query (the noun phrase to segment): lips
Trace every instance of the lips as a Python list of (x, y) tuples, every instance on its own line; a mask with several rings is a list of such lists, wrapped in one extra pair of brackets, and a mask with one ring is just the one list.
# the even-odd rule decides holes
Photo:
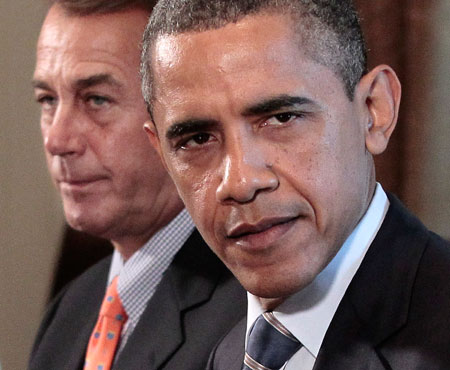
[(266, 218), (261, 220), (256, 223), (241, 223), (231, 228), (227, 233), (227, 238), (234, 239), (243, 239), (249, 237), (253, 235), (263, 234), (267, 233), (276, 229), (282, 229), (292, 223), (300, 217), (298, 216), (286, 216), (282, 217), (276, 217)]
[(100, 176), (91, 176), (87, 177), (80, 177), (62, 178), (57, 180), (58, 185), (63, 188), (68, 188), (72, 190), (79, 189), (83, 189), (91, 185), (99, 182), (106, 179), (106, 177)]
[(288, 238), (293, 235), (292, 231), (296, 229), (297, 222), (301, 219), (301, 216), (294, 216), (272, 217), (262, 219), (254, 223), (242, 222), (228, 229), (229, 230), (226, 234), (227, 244), (230, 243), (236, 247), (241, 251), (255, 256), (261, 253), (265, 255), (271, 251), (277, 246), (288, 242)]
[(68, 179), (58, 180), (59, 183), (64, 183), (70, 185), (81, 185), (85, 184), (90, 183), (101, 180), (103, 178), (88, 178), (86, 179)]

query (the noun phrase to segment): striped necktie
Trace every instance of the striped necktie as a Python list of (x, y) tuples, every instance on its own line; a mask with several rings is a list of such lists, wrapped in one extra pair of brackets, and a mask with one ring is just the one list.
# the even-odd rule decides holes
[(242, 370), (279, 370), (303, 345), (293, 336), (291, 332), (276, 319), (273, 312), (267, 311), (260, 315), (255, 322), (249, 332), (247, 346)]
[(109, 370), (112, 366), (115, 354), (120, 337), (122, 328), (127, 318), (127, 316), (120, 300), (117, 290), (118, 277), (115, 277), (107, 290), (101, 307), (97, 323), (92, 333), (88, 346), (84, 370)]

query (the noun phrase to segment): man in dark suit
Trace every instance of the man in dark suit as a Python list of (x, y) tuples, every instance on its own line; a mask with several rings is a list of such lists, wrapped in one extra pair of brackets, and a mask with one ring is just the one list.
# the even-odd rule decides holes
[[(73, 228), (110, 240), (114, 247), (113, 255), (96, 265), (66, 287), (51, 305), (40, 328), (29, 363), (29, 369), (82, 369), (86, 360), (86, 369), (199, 369), (204, 367), (214, 343), (245, 314), (245, 292), (219, 259), (210, 251), (195, 228), (159, 158), (148, 142), (142, 127), (149, 116), (140, 91), (139, 69), (141, 36), (153, 5), (152, 1), (121, 1), (101, 0), (79, 1), (61, 0), (52, 5), (43, 25), (37, 48), (37, 62), (33, 82), (36, 98), (41, 106), (41, 127), (49, 170), (62, 198), (67, 221)], [(113, 298), (105, 297), (104, 305), (119, 299), (122, 314), (114, 317), (121, 328), (117, 336), (102, 328), (108, 320), (99, 313), (107, 289), (113, 289)], [(119, 338), (119, 342), (105, 352), (95, 342), (104, 335), (106, 339)], [(107, 353), (109, 363), (92, 364), (96, 357)]]
[(248, 291), (248, 315), (220, 343), (212, 354), (209, 368), (226, 370), (249, 369), (324, 370), (373, 369), (450, 369), (450, 245), (429, 231), (376, 182), (373, 156), (384, 151), (397, 121), (401, 90), (396, 74), (389, 66), (381, 65), (367, 72), (365, 48), (357, 16), (350, 0), (225, 0), (161, 0), (155, 8), (145, 32), (141, 68), (144, 95), (153, 119), (146, 126), (149, 138), (157, 149), (200, 233)]

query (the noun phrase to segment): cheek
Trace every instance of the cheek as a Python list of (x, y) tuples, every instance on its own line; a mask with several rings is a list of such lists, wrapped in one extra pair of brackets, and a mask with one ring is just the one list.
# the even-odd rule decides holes
[(332, 182), (335, 173), (336, 161), (332, 149), (322, 142), (310, 139), (300, 142), (278, 151), (279, 155), (274, 162), (274, 166), (281, 176), (293, 190), (307, 198), (313, 197), (313, 194), (320, 193), (324, 194), (331, 190)]
[(324, 233), (328, 227), (328, 222), (329, 214), (339, 198), (339, 193), (338, 189), (343, 180), (340, 178), (340, 158), (336, 155), (334, 142), (325, 140), (322, 135), (309, 135), (306, 140), (298, 140), (295, 146), (293, 145), (280, 151), (280, 157), (276, 163), (280, 175), (281, 189), (285, 189), (279, 196), (286, 194), (287, 197), (293, 196), (300, 201), (307, 203), (311, 211), (311, 219), (320, 233)]
[[(181, 166), (170, 167), (170, 172), (176, 185), (181, 197), (193, 219), (201, 231), (211, 235), (215, 227), (213, 227), (217, 212), (218, 204), (215, 197), (217, 186), (213, 174), (209, 172), (198, 174), (190, 168), (190, 170)], [(210, 239), (211, 236), (206, 238)]]
[(126, 172), (128, 168), (134, 171), (140, 170), (152, 165), (153, 159), (155, 152), (148, 140), (142, 128), (140, 121), (136, 122), (117, 122), (116, 127), (120, 125), (120, 129), (115, 130), (115, 127), (109, 126), (100, 131), (91, 144), (101, 157), (105, 159), (109, 164), (113, 166), (120, 163), (120, 170)]

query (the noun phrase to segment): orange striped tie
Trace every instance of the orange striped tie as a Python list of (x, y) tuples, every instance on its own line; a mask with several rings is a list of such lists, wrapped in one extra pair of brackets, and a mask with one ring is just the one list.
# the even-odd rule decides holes
[(118, 277), (115, 277), (111, 284), (108, 288), (100, 310), (99, 317), (93, 332), (91, 335), (86, 355), (84, 370), (111, 370), (114, 357), (120, 337), (122, 328), (127, 318), (127, 316), (120, 300), (117, 290)]

